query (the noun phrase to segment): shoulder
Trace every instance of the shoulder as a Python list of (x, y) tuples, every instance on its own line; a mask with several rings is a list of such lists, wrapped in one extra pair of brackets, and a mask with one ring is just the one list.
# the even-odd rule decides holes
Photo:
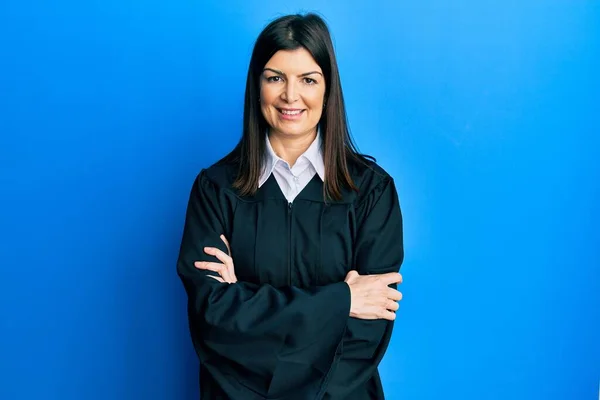
[(370, 196), (376, 196), (380, 193), (387, 187), (393, 183), (393, 177), (380, 165), (373, 159), (367, 158), (360, 158), (349, 162), (348, 161), (348, 166), (351, 178), (358, 188), (356, 203), (361, 204), (364, 200)]
[(197, 182), (202, 185), (208, 185), (220, 190), (232, 190), (233, 184), (236, 179), (239, 170), (239, 166), (235, 163), (231, 162), (225, 162), (221, 160), (208, 167), (204, 168), (198, 173)]

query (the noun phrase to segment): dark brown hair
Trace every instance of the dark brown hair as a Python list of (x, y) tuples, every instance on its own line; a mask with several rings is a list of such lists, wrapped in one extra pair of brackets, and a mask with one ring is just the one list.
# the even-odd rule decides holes
[(239, 171), (234, 186), (243, 195), (252, 195), (256, 193), (264, 155), (266, 150), (265, 137), (269, 127), (261, 112), (259, 101), (260, 91), (260, 78), (265, 65), (278, 50), (293, 50), (303, 47), (309, 52), (323, 71), (326, 85), (323, 114), (319, 122), (319, 127), (323, 143), (323, 153), (325, 169), (324, 195), (326, 199), (340, 200), (342, 187), (357, 191), (357, 187), (351, 179), (348, 162), (368, 163), (367, 159), (374, 160), (374, 158), (359, 153), (352, 139), (349, 131), (338, 68), (332, 41), (327, 25), (321, 17), (313, 13), (289, 15), (278, 18), (267, 25), (257, 38), (249, 65), (246, 86), (242, 138), (232, 152), (219, 162), (234, 162), (239, 164)]

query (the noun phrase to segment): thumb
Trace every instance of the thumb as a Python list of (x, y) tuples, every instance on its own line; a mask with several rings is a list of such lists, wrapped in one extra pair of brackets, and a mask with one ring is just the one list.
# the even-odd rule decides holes
[(352, 271), (349, 271), (347, 275), (346, 274), (345, 282), (347, 282), (354, 279), (359, 276), (358, 272), (354, 270), (350, 270)]

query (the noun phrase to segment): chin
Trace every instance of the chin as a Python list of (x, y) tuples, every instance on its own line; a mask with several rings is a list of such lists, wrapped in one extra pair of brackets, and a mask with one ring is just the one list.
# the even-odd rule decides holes
[(304, 126), (292, 127), (288, 127), (282, 126), (284, 127), (275, 128), (276, 130), (282, 134), (287, 135), (301, 135), (312, 129), (309, 127)]

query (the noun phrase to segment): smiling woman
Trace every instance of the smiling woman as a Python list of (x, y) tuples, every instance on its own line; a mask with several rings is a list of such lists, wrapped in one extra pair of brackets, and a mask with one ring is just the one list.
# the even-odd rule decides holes
[(225, 158), (199, 173), (191, 189), (177, 269), (188, 296), (188, 312), (191, 336), (200, 361), (201, 399), (332, 399), (361, 400), (385, 398), (377, 368), (389, 344), (396, 311), (402, 296), (395, 286), (403, 280), (399, 272), (403, 259), (402, 217), (393, 178), (370, 157), (359, 154), (350, 138), (337, 65), (328, 28), (319, 16), (312, 14), (284, 16), (270, 23), (256, 39), (246, 83), (243, 132), (240, 142)]
[(322, 115), (324, 106), (325, 84), (321, 69), (308, 51), (304, 48), (299, 48), (294, 50), (278, 51), (265, 66), (261, 81), (261, 111), (275, 136), (280, 137), (295, 135), (301, 135), (314, 136), (314, 131)]

